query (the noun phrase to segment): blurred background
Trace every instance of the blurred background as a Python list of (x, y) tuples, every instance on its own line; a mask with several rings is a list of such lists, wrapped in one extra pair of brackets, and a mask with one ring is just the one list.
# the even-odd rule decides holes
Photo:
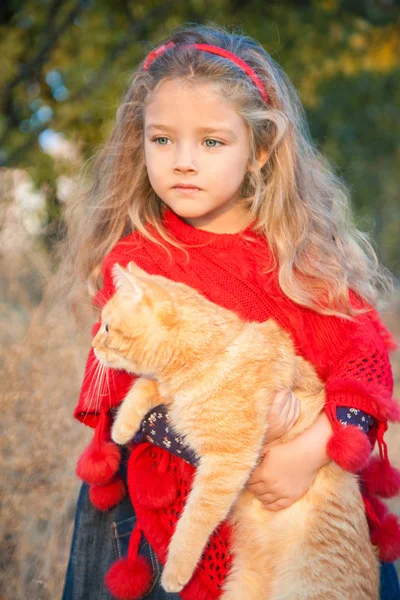
[[(380, 258), (398, 279), (400, 275), (400, 117), (400, 2), (396, 0), (247, 0), (165, 0), (25, 0), (2, 0), (0, 10), (0, 255), (2, 363), (4, 375), (0, 427), (0, 600), (53, 600), (60, 597), (71, 534), (78, 483), (74, 473), (76, 459), (92, 434), (71, 418), (77, 398), (90, 337), (90, 321), (77, 328), (63, 307), (52, 302), (48, 289), (57, 268), (55, 246), (65, 221), (65, 208), (74, 200), (90, 166), (90, 157), (100, 147), (111, 126), (127, 80), (135, 66), (172, 28), (185, 22), (211, 22), (241, 30), (258, 39), (277, 62), (285, 69), (299, 93), (308, 115), (311, 132), (317, 144), (351, 188), (356, 221), (362, 230), (371, 232)], [(400, 296), (395, 293), (383, 316), (397, 340), (400, 329)], [(389, 450), (394, 463), (400, 466), (400, 429), (389, 429)], [(400, 357), (397, 351), (392, 360), (398, 393), (400, 386)], [(391, 504), (400, 513), (396, 499)]]

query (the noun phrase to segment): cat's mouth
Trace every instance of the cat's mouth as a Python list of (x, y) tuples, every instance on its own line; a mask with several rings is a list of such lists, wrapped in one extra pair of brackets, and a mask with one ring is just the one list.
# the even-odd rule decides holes
[(104, 353), (96, 348), (93, 349), (95, 357), (97, 358), (99, 362), (105, 366), (109, 367), (110, 365), (108, 361), (106, 360), (105, 355)]
[(107, 360), (105, 352), (102, 351), (96, 348), (93, 349), (95, 356), (100, 363), (105, 366), (112, 369), (127, 369), (132, 366), (123, 358), (117, 355), (112, 354)]

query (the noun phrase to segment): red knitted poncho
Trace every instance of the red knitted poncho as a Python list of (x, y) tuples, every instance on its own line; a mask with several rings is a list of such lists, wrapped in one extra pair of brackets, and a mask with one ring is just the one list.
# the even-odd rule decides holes
[[(326, 411), (335, 432), (328, 444), (328, 455), (344, 468), (353, 472), (362, 472), (365, 501), (373, 543), (378, 544), (382, 560), (394, 560), (400, 553), (400, 530), (396, 519), (378, 499), (377, 495), (386, 497), (396, 494), (399, 488), (399, 476), (390, 466), (383, 437), (388, 420), (400, 420), (399, 406), (392, 400), (393, 380), (387, 351), (392, 341), (373, 309), (352, 321), (336, 317), (322, 315), (296, 304), (285, 296), (279, 287), (276, 268), (265, 274), (272, 262), (272, 256), (265, 239), (250, 228), (238, 234), (216, 234), (196, 229), (186, 224), (171, 211), (166, 211), (165, 220), (166, 229), (185, 247), (185, 251), (170, 245), (167, 250), (135, 232), (123, 238), (105, 258), (102, 267), (104, 283), (94, 302), (101, 307), (114, 293), (111, 270), (115, 262), (125, 265), (132, 260), (149, 274), (158, 274), (193, 287), (213, 302), (234, 311), (244, 319), (262, 322), (271, 317), (292, 335), (297, 352), (313, 364), (326, 387)], [(180, 458), (169, 454), (166, 450), (144, 443), (135, 447), (129, 459), (128, 486), (137, 517), (137, 532), (132, 536), (127, 565), (116, 575), (111, 573), (107, 584), (119, 598), (139, 598), (147, 589), (149, 575), (146, 565), (142, 564), (142, 575), (136, 571), (137, 582), (132, 584), (131, 593), (127, 593), (124, 584), (129, 568), (138, 569), (136, 551), (141, 531), (164, 563), (168, 544), (190, 489), (194, 468)], [(75, 418), (96, 429), (94, 439), (79, 460), (77, 472), (81, 478), (91, 483), (91, 500), (99, 509), (107, 510), (118, 502), (124, 494), (124, 485), (118, 475), (119, 450), (110, 440), (110, 409), (120, 403), (133, 381), (133, 377), (122, 371), (107, 370), (108, 381), (102, 385), (101, 393), (94, 389), (93, 368), (94, 354), (90, 351)], [(229, 523), (223, 523), (213, 535), (193, 578), (180, 594), (186, 600), (211, 600), (219, 597), (222, 584), (231, 564), (229, 545)], [(377, 424), (369, 437), (373, 444), (378, 439), (380, 458), (371, 461), (369, 456), (372, 447), (367, 437), (356, 427), (342, 427), (336, 419), (336, 406), (347, 406), (360, 409), (373, 416)], [(361, 307), (361, 302), (352, 294), (354, 304)], [(152, 227), (152, 235), (160, 237)]]

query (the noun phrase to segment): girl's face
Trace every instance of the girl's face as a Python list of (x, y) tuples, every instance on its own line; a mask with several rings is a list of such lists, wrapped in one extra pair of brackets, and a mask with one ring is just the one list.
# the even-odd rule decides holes
[(150, 182), (157, 195), (178, 215), (193, 226), (219, 233), (233, 233), (249, 225), (249, 215), (240, 200), (240, 188), (247, 169), (250, 149), (248, 128), (231, 103), (220, 96), (207, 84), (186, 84), (181, 80), (168, 80), (161, 83), (146, 106), (144, 118), (144, 138), (145, 160)]

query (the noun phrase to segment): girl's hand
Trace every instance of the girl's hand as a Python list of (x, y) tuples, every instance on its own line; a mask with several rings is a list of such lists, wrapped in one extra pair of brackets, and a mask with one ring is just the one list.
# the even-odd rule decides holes
[(288, 442), (265, 447), (266, 452), (261, 462), (253, 471), (247, 485), (247, 489), (259, 499), (267, 510), (276, 511), (286, 508), (304, 496), (312, 484), (319, 469), (330, 461), (326, 451), (326, 446), (332, 431), (329, 421), (325, 413), (321, 413), (314, 425), (293, 440)]
[(290, 390), (284, 390), (276, 394), (271, 406), (268, 419), (269, 424), (266, 441), (268, 444), (278, 439), (294, 425), (300, 416), (300, 402)]

